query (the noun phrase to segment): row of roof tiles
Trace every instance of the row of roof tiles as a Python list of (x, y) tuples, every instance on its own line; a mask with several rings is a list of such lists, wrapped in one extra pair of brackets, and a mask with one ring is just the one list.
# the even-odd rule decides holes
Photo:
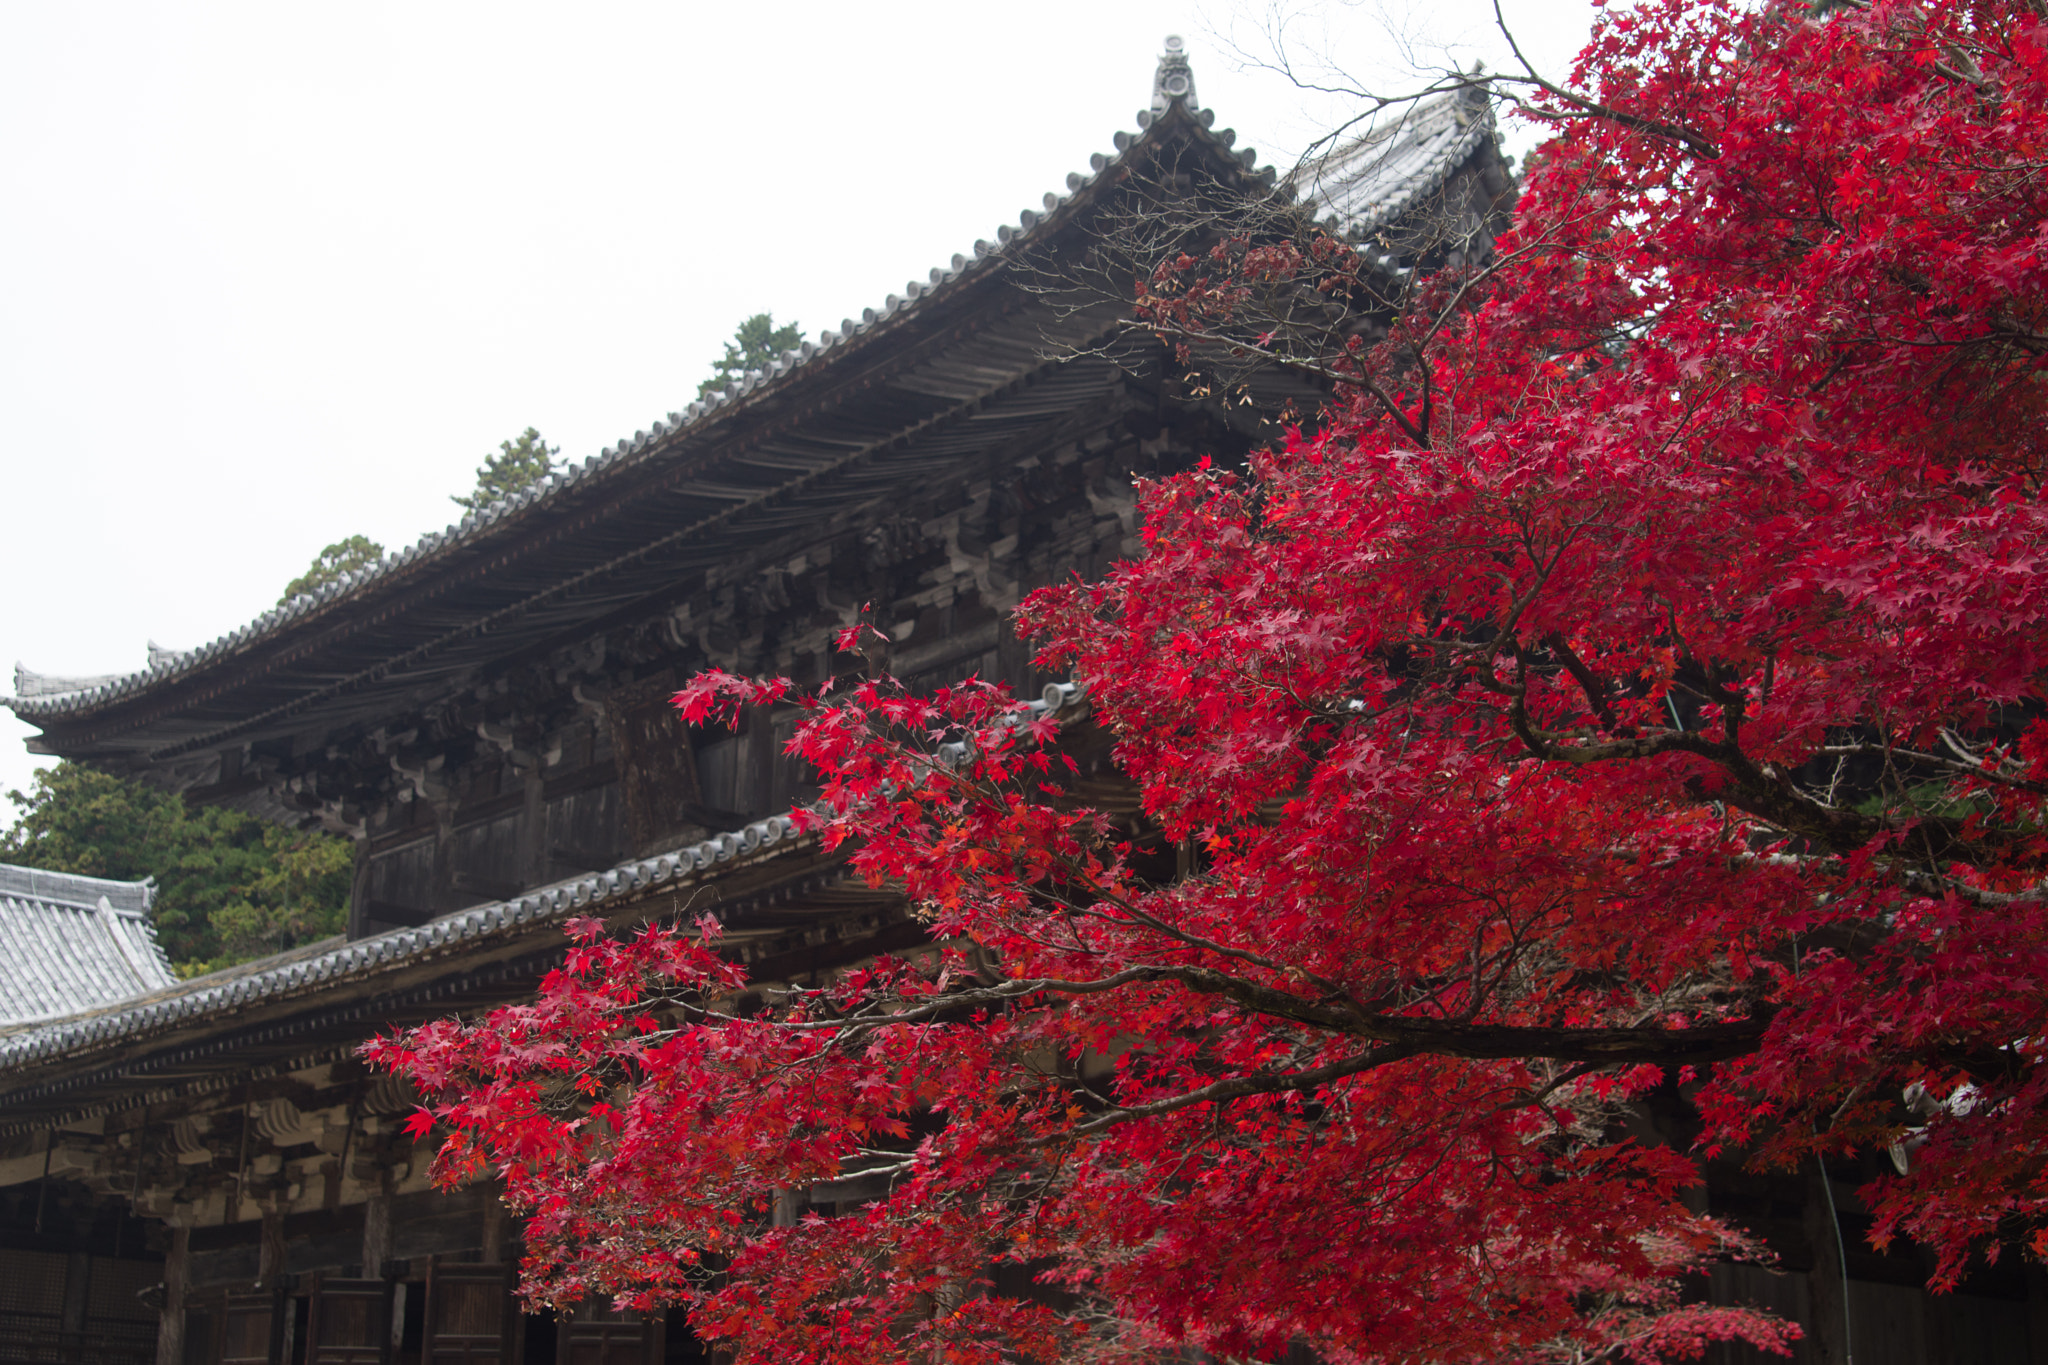
[(1293, 175), (1298, 193), (1317, 202), (1340, 231), (1354, 238), (1368, 238), (1432, 194), (1497, 131), (1485, 92), (1475, 86), (1406, 107), (1400, 119), (1305, 163)]
[(655, 857), (634, 860), (605, 871), (570, 879), (514, 898), (457, 911), (422, 925), (346, 942), (332, 940), (178, 984), (165, 963), (161, 980), (125, 992), (113, 1000), (97, 999), (60, 1012), (69, 1016), (0, 1038), (0, 1071), (28, 1066), (79, 1050), (156, 1032), (182, 1022), (295, 994), (303, 989), (368, 975), (464, 942), (593, 907), (648, 886), (681, 878), (796, 840), (796, 824), (789, 816), (776, 816)]

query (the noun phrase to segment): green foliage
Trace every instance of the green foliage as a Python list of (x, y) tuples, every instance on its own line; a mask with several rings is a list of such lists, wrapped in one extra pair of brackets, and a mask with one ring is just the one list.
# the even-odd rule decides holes
[(154, 877), (159, 886), (153, 916), (160, 942), (182, 975), (192, 975), (340, 932), (344, 924), (352, 871), (352, 848), (347, 840), (315, 831), (291, 831), (221, 807), (190, 808), (177, 796), (68, 762), (36, 774), (33, 793), (11, 792), (8, 798), (17, 809), (16, 824), (0, 833), (0, 861), (64, 872), (126, 880)]
[(784, 351), (797, 347), (801, 342), (801, 325), (794, 322), (777, 327), (770, 312), (762, 312), (748, 318), (738, 326), (733, 340), (726, 343), (724, 356), (714, 363), (712, 376), (700, 383), (697, 396), (700, 401), (713, 393), (724, 389), (750, 371), (764, 369), (778, 359)]
[(380, 544), (358, 534), (325, 547), (304, 574), (288, 583), (278, 603), (280, 607), (295, 597), (315, 591), (348, 573), (370, 566), (382, 557), (384, 550)]
[(488, 456), (476, 472), (476, 486), (469, 495), (451, 495), (451, 501), (469, 511), (479, 511), (536, 483), (553, 472), (559, 448), (548, 446), (537, 430), (530, 425), (519, 437), (500, 443), (499, 452)]

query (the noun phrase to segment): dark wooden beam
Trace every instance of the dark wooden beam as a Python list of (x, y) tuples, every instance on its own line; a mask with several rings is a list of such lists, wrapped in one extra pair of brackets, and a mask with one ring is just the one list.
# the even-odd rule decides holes
[(371, 899), (365, 902), (364, 913), (366, 919), (395, 926), (415, 927), (425, 924), (447, 912), (445, 911), (407, 906), (380, 899)]

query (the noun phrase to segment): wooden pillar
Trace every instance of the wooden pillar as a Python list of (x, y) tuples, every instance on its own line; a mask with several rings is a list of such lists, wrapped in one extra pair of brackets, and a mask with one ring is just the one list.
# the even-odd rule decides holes
[(165, 1260), (165, 1296), (160, 1318), (156, 1365), (184, 1365), (186, 1325), (186, 1303), (190, 1249), (190, 1227), (175, 1224), (170, 1230), (170, 1239)]
[(352, 879), (345, 935), (350, 939), (365, 937), (369, 933), (367, 909), (370, 885), (370, 840), (366, 834), (354, 840)]
[(383, 1279), (385, 1262), (391, 1258), (390, 1196), (388, 1190), (380, 1186), (366, 1201), (362, 1249), (363, 1279)]
[(456, 810), (454, 800), (436, 800), (431, 805), (435, 818), (435, 839), (431, 875), (431, 884), (426, 896), (424, 907), (438, 913), (455, 908), (459, 897), (454, 887), (455, 835)]
[[(1958, 1359), (1956, 1295), (1951, 1294), (1934, 1294), (1924, 1288), (1924, 1280), (1934, 1269), (1937, 1259), (1930, 1250), (1922, 1248), (1920, 1258), (1923, 1286), (1917, 1290), (1923, 1330), (1920, 1357), (1921, 1365), (1951, 1365)], [(1868, 1353), (1872, 1348), (1866, 1344), (1863, 1348)]]
[(286, 1258), (287, 1248), (283, 1225), (284, 1215), (280, 1209), (274, 1207), (264, 1209), (261, 1215), (257, 1288), (274, 1289), (282, 1283), (286, 1272)]
[(735, 806), (749, 821), (772, 812), (773, 784), (777, 747), (774, 742), (773, 708), (765, 706), (750, 707), (743, 733), (739, 765), (740, 775), (735, 792)]
[(80, 1333), (85, 1330), (89, 1297), (92, 1258), (86, 1251), (74, 1251), (67, 1256), (64, 1288), (59, 1330), (65, 1333)]
[(1812, 1265), (1808, 1279), (1811, 1320), (1802, 1325), (1806, 1330), (1805, 1342), (1813, 1365), (1848, 1365), (1851, 1342), (1845, 1341), (1846, 1287), (1839, 1227), (1823, 1168), (1817, 1166), (1808, 1172), (1803, 1214), (1804, 1230), (1811, 1249)]
[(485, 1188), (486, 1199), (482, 1215), (481, 1260), (486, 1263), (503, 1263), (506, 1259), (506, 1209), (496, 1190)]
[(2048, 1365), (2048, 1270), (2029, 1258), (2023, 1265), (2027, 1294), (2029, 1351), (2027, 1359), (2029, 1365)]
[(549, 882), (549, 854), (544, 783), (540, 767), (536, 764), (522, 769), (523, 799), (517, 876), (524, 890)]

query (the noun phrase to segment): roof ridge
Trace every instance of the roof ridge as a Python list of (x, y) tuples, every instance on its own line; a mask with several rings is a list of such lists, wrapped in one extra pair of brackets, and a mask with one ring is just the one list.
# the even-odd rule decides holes
[(154, 879), (123, 880), (0, 862), (0, 894), (49, 902), (87, 910), (96, 909), (98, 900), (104, 898), (112, 902), (118, 896), (120, 903), (112, 906), (118, 913), (143, 915), (153, 903), (157, 887)]

